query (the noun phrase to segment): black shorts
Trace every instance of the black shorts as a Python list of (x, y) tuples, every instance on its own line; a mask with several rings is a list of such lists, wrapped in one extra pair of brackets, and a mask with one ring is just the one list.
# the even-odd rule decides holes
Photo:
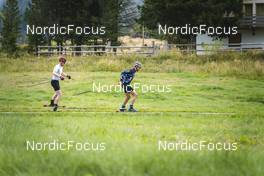
[(123, 89), (125, 93), (129, 93), (133, 91), (134, 90), (132, 86), (130, 85), (123, 85)]
[(61, 90), (60, 89), (60, 85), (58, 80), (51, 80), (51, 84), (54, 90), (55, 91)]

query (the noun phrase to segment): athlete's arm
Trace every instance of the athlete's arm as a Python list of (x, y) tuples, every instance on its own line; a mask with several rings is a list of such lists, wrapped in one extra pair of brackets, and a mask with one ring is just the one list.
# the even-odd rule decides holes
[(64, 72), (62, 72), (61, 75), (65, 77), (66, 77), (68, 76), (69, 75)]
[(51, 73), (55, 76), (60, 77), (62, 76), (60, 75), (55, 72)]
[(65, 73), (64, 71), (62, 74), (63, 77), (68, 77), (66, 78), (71, 79), (71, 76), (70, 75)]
[(119, 83), (119, 86), (123, 87), (123, 84), (121, 80)]
[(120, 83), (123, 84), (124, 80), (124, 72), (122, 72), (120, 76)]

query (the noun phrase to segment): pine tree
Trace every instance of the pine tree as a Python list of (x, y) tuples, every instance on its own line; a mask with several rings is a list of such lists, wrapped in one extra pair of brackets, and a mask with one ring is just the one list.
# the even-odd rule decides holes
[[(43, 27), (44, 26), (50, 26), (55, 24), (61, 26), (73, 25), (76, 27), (92, 26), (95, 27), (106, 26), (106, 35), (79, 35), (74, 32), (74, 29), (70, 34), (62, 35), (47, 35), (43, 36), (39, 35), (29, 35), (28, 38), (29, 44), (32, 48), (44, 43), (50, 45), (51, 41), (55, 41), (59, 45), (63, 45), (66, 41), (70, 41), (72, 45), (80, 46), (80, 45), (93, 43), (96, 44), (100, 39), (104, 42), (111, 41), (113, 45), (119, 44), (117, 43), (118, 36), (118, 28), (120, 8), (119, 3), (125, 0), (77, 0), (79, 1), (65, 0), (47, 1), (45, 0), (32, 0), (32, 3), (30, 3), (26, 12), (27, 24), (32, 25)], [(82, 49), (78, 47), (74, 49), (78, 50)]]
[(104, 40), (107, 41), (111, 41), (111, 44), (114, 45), (118, 45), (118, 35), (119, 15), (120, 10), (121, 0), (104, 0), (104, 4), (102, 20), (102, 25), (106, 27), (107, 30), (106, 33)]
[(3, 15), (1, 11), (0, 14), (0, 18), (3, 19)]
[[(40, 12), (40, 5), (39, 7), (40, 2), (38, 0), (34, 0), (31, 2), (29, 2), (28, 6), (25, 13), (25, 20), (26, 20), (28, 25), (30, 26), (34, 25), (39, 26), (43, 26), (41, 25), (45, 23), (44, 22), (45, 18), (43, 18)], [(42, 44), (42, 45), (46, 43), (44, 35), (36, 35), (38, 34), (33, 35), (29, 33), (28, 36), (28, 46), (29, 52), (36, 51), (34, 50), (38, 47), (37, 46)]]
[(20, 34), (20, 26), (19, 28), (20, 22), (20, 16), (18, 4), (17, 0), (7, 0), (5, 5), (4, 5), (2, 13), (3, 13), (3, 28), (1, 33), (2, 37), (1, 41), (2, 45), (2, 50), (8, 54), (10, 56), (16, 55), (17, 53), (18, 48), (17, 45), (17, 40)]
[[(4, 17), (1, 11), (0, 12), (0, 32), (2, 28), (2, 21)], [(0, 35), (0, 43), (1, 41), (1, 33)]]
[[(208, 26), (231, 26), (236, 25), (242, 13), (242, 0), (224, 0), (220, 1), (216, 0), (165, 0), (162, 1), (158, 0), (145, 0), (142, 8), (141, 9), (141, 14), (142, 16), (140, 20), (142, 24), (143, 22), (150, 29), (157, 30), (158, 24), (172, 26), (182, 26), (188, 24), (195, 26), (202, 24), (206, 24)], [(174, 37), (178, 40), (183, 38), (184, 36), (176, 35), (178, 36)], [(188, 39), (192, 39), (195, 36), (187, 35), (185, 37)], [(220, 37), (225, 37), (224, 35)]]

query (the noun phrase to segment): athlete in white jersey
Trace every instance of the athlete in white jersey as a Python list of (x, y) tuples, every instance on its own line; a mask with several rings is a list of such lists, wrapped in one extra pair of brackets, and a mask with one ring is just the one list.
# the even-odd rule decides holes
[(60, 89), (60, 86), (59, 81), (64, 79), (66, 76), (69, 79), (71, 79), (71, 76), (63, 72), (63, 66), (65, 65), (66, 61), (65, 57), (61, 56), (59, 59), (59, 64), (58, 64), (54, 67), (52, 75), (51, 84), (55, 92), (51, 99), (50, 106), (53, 107), (53, 111), (57, 111), (58, 107), (58, 103), (61, 97), (62, 93)]

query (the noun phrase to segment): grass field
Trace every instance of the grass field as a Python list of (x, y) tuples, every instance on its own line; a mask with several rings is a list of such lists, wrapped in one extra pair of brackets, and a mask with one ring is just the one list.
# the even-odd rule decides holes
[[(23, 70), (12, 61), (1, 60), (0, 86), (0, 175), (37, 176), (73, 175), (80, 176), (159, 176), (182, 175), (189, 176), (224, 175), (235, 176), (239, 175), (254, 176), (261, 176), (264, 172), (264, 98), (263, 68), (259, 67), (264, 61), (258, 60), (251, 63), (255, 69), (251, 68), (250, 73), (243, 73), (244, 68), (232, 68), (237, 70), (233, 76), (229, 73), (219, 70), (203, 71), (201, 63), (193, 64), (194, 62), (176, 65), (174, 60), (156, 61), (150, 60), (149, 66), (158, 67), (166, 63), (174, 63), (163, 70), (153, 70), (147, 68), (137, 75), (134, 81), (141, 84), (170, 85), (172, 92), (160, 93), (145, 93), (138, 89), (139, 99), (135, 106), (140, 112), (136, 113), (116, 113), (123, 99), (123, 94), (119, 92), (93, 92), (93, 83), (99, 83), (113, 85), (118, 83), (120, 67), (114, 67), (117, 61), (108, 61), (114, 64), (103, 67), (112, 67), (113, 71), (100, 69), (100, 60), (94, 64), (98, 71), (91, 69), (85, 69), (78, 65), (79, 71), (71, 67), (78, 62), (71, 59), (67, 68), (74, 79), (62, 82), (63, 97), (60, 104), (66, 106), (55, 113), (42, 105), (48, 104), (52, 91), (49, 81), (50, 74), (48, 66), (54, 64), (56, 59), (43, 65), (44, 60), (39, 60), (44, 69), (28, 60), (19, 61)], [(26, 141), (51, 142), (55, 140), (61, 142), (74, 141), (78, 142), (105, 143), (105, 151), (79, 151), (75, 150), (63, 151), (32, 151), (26, 149)], [(158, 149), (158, 141), (187, 141), (191, 143), (202, 141), (214, 143), (237, 143), (238, 147), (236, 151), (203, 150), (199, 151), (163, 151)], [(232, 69), (226, 60), (213, 67), (221, 69)], [(168, 68), (184, 68), (180, 71), (173, 71)], [(123, 63), (125, 68), (131, 61)], [(231, 60), (231, 64), (241, 62)], [(186, 69), (190, 64), (193, 69)], [(222, 67), (223, 62), (228, 68)], [(211, 65), (212, 61), (204, 64)]]

